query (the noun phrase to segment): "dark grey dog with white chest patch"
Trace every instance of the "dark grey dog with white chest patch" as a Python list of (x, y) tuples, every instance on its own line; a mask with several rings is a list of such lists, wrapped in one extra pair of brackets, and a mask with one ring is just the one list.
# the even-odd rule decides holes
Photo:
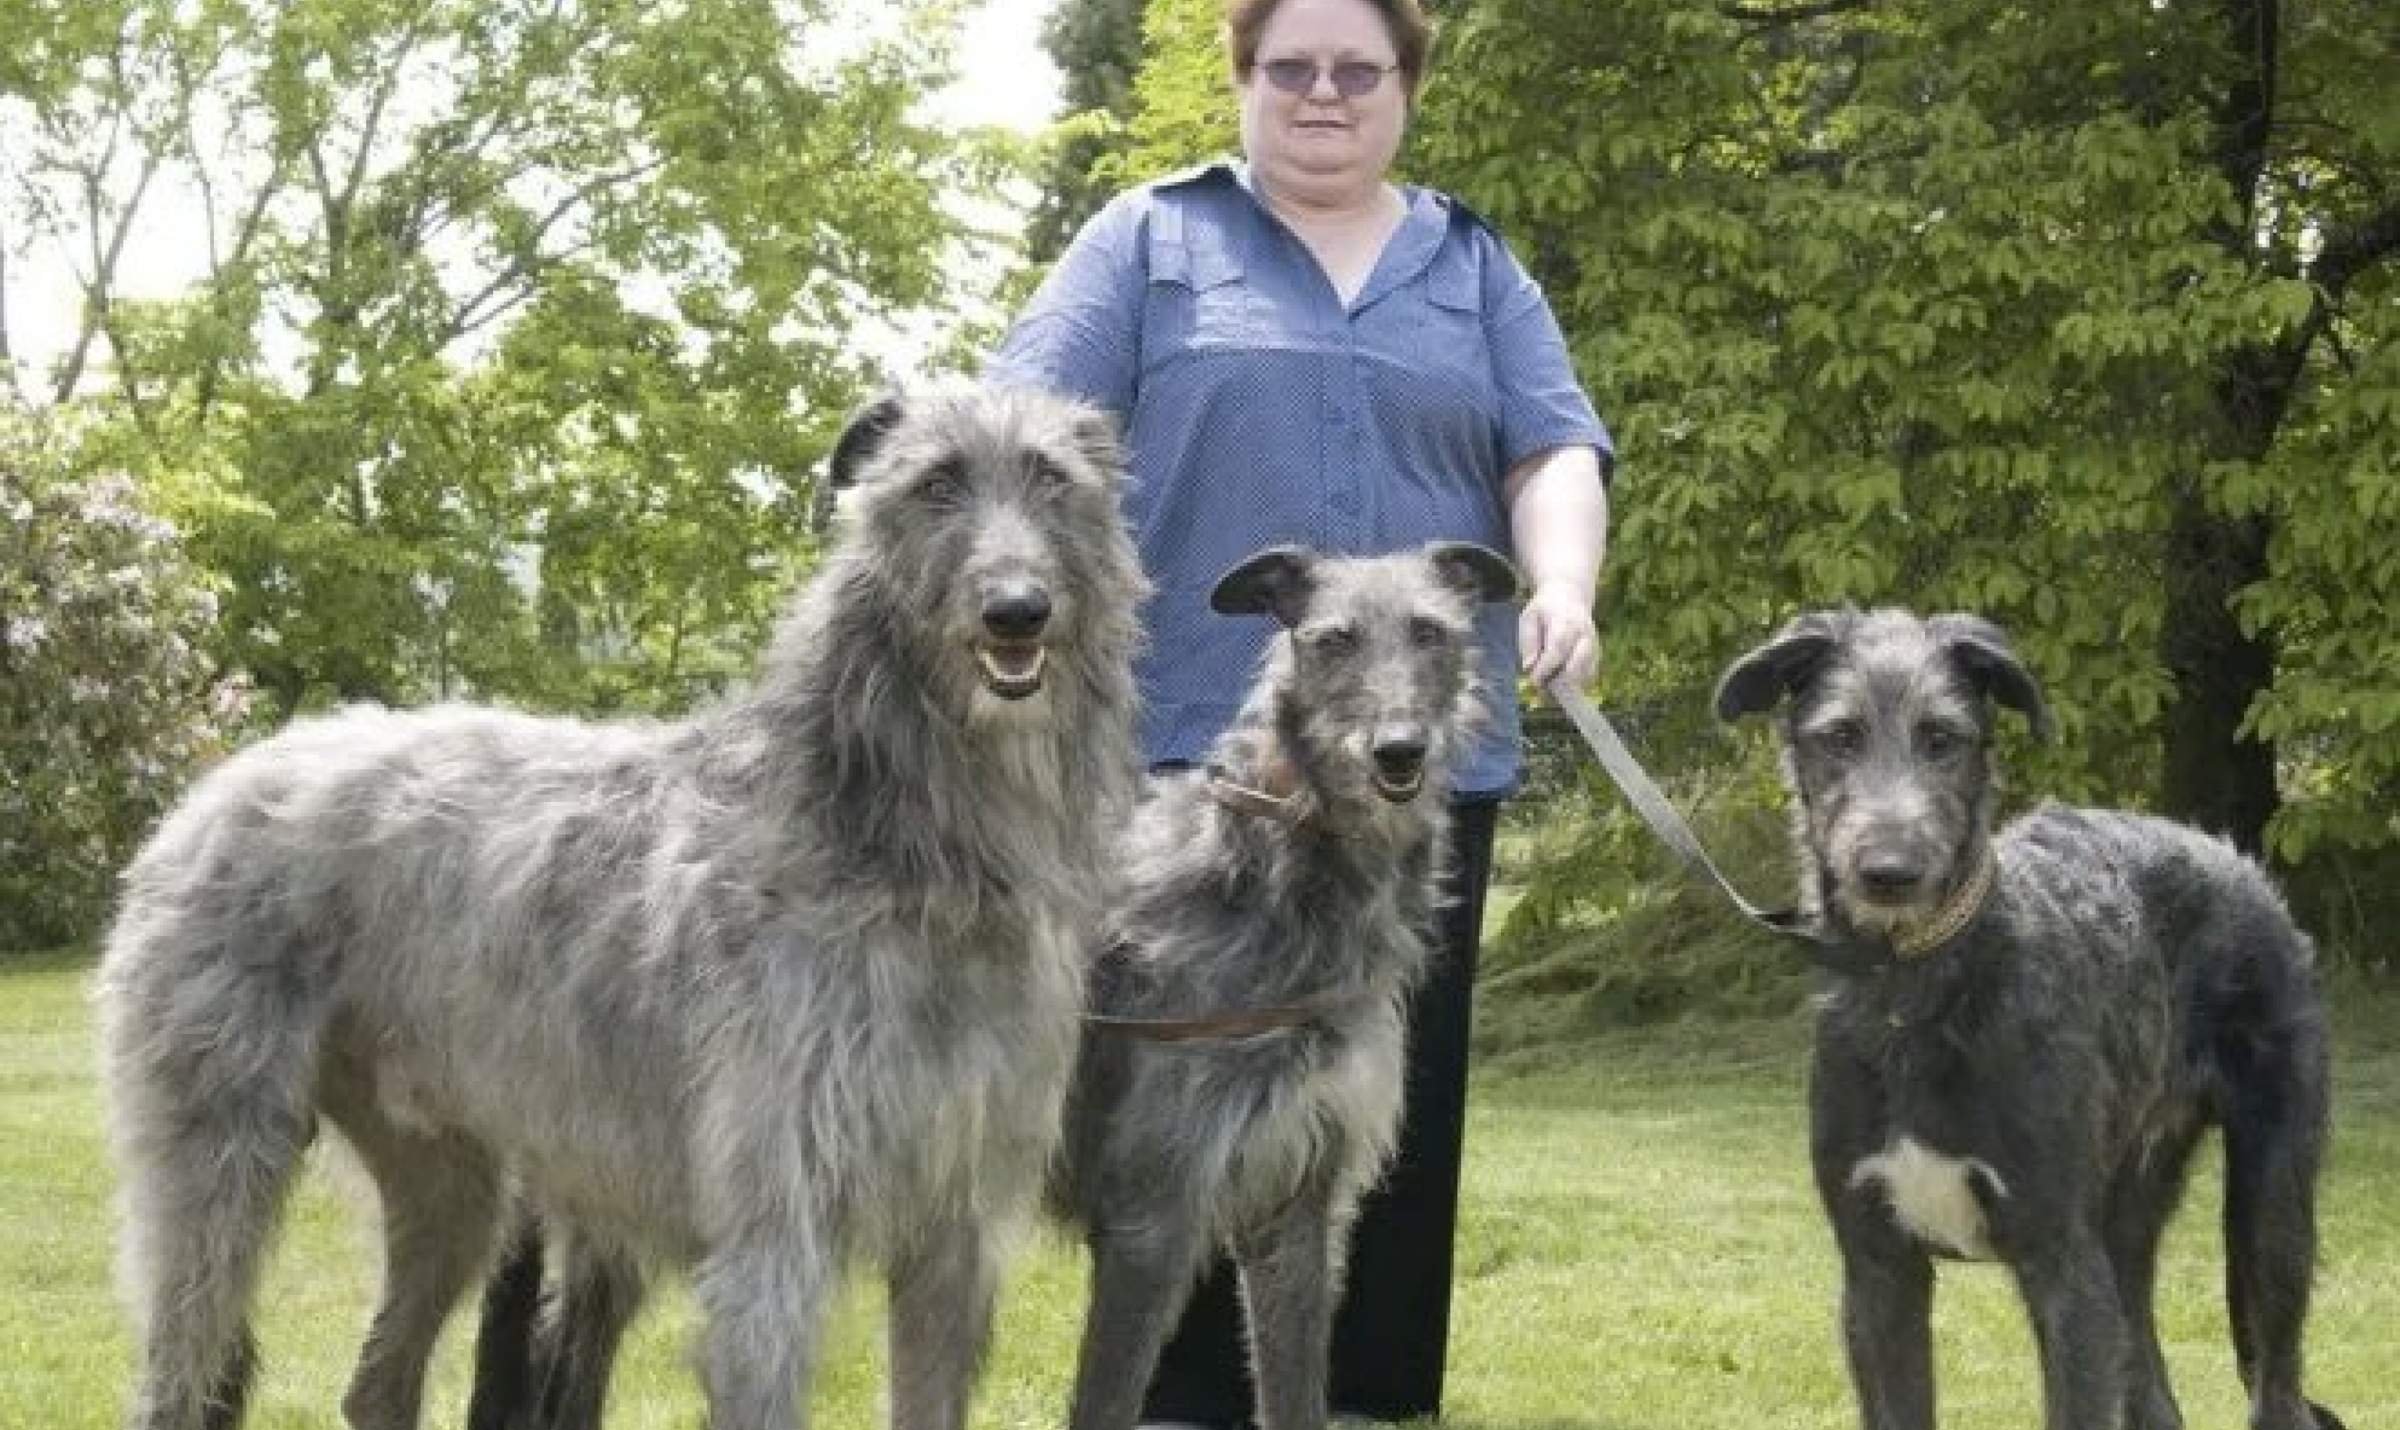
[(1994, 625), (1976, 618), (1883, 612), (1806, 614), (1725, 671), (1716, 706), (1726, 720), (1781, 707), (1804, 897), (1826, 937), (1889, 956), (1878, 972), (1834, 976), (1821, 1004), (1810, 1094), (1815, 1177), (1843, 1259), (1842, 1325), (1867, 1430), (1929, 1430), (1935, 1420), (1929, 1325), (1933, 1256), (2005, 1262), (2020, 1284), (2040, 1350), (2048, 1430), (2170, 1430), (2181, 1425), (2151, 1315), (2157, 1250), (2197, 1140), (2212, 1123), (2225, 1137), (2226, 1278), (2239, 1372), (2250, 1393), (2252, 1430), (2337, 1430), (2339, 1419), (2303, 1398), (2301, 1341), (2315, 1253), (2314, 1189), (2328, 1124), (2327, 1038), (2310, 946), (2261, 870), (2224, 843), (2164, 819), (2045, 806), (1993, 832), (1995, 787), (1987, 752), (1995, 701), (2048, 728), (2039, 687)]

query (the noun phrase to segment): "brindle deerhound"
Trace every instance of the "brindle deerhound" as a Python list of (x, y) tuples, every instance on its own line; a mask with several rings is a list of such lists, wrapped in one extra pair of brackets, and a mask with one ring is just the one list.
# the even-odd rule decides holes
[(413, 1427), (434, 1335), (484, 1256), (503, 1176), (616, 1268), (671, 1263), (691, 1270), (701, 1314), (698, 1363), (715, 1430), (780, 1430), (800, 1420), (820, 1316), (851, 1254), (879, 1257), (892, 1282), (893, 1423), (916, 1430), (958, 1430), (988, 1328), (999, 1230), (1037, 1200), (1071, 1071), (1102, 844), (1134, 792), (1131, 659), (1143, 580), (1119, 516), (1116, 444), (1098, 413), (1026, 394), (971, 393), (907, 401), (866, 466), (845, 533), (780, 629), (752, 690), (684, 723), (596, 725), (456, 706), (409, 714), (360, 709), (301, 724), (243, 753), (200, 783), (133, 864), (99, 979), (112, 1129), (123, 1180), (124, 1272), (143, 1347), (133, 1425), (178, 1430), (237, 1422), (253, 1359), (246, 1321), (265, 1241), (320, 1114), (355, 1147), (381, 1192), (388, 1251), (383, 1298), (344, 1407), (356, 1427)]
[[(1517, 575), (1503, 558), (1479, 547), (1451, 543), (1391, 557), (1346, 561), (1283, 548), (1244, 562), (1213, 593), (1219, 612), (1273, 615), (1283, 626), (1261, 677), (1206, 768), (1159, 775), (1117, 846), (1121, 853), (1052, 1202), (1085, 1236), (1093, 1254), (1092, 1287), (1070, 1423), (1078, 1430), (1130, 1430), (1164, 1341), (1209, 1252), (1227, 1246), (1240, 1266), (1256, 1359), (1259, 1423), (1267, 1430), (1317, 1430), (1325, 1424), (1328, 1338), (1341, 1283), (1339, 1252), (1358, 1198), (1388, 1157), (1401, 1108), (1404, 1004), (1426, 960), (1450, 767), (1482, 710), (1471, 637), (1474, 604), (1513, 594)], [(533, 1331), (540, 1249), (528, 1241), (495, 1279), (480, 1348), (475, 1424), (595, 1430), (609, 1362), (633, 1303), (610, 1268), (567, 1254), (549, 1323)]]
[(1887, 960), (1879, 972), (1834, 976), (1821, 1003), (1810, 1095), (1815, 1176), (1843, 1261), (1842, 1328), (1867, 1430), (1931, 1430), (1935, 1412), (1928, 1325), (1934, 1256), (2005, 1262), (2023, 1292), (2039, 1348), (2049, 1430), (2172, 1430), (2180, 1424), (2151, 1312), (2158, 1245), (2205, 1127), (2223, 1130), (2227, 1283), (2239, 1373), (2250, 1393), (2252, 1430), (2336, 1430), (2338, 1419), (2302, 1398), (2302, 1336), (2315, 1254), (2314, 1188), (2328, 1125), (2328, 1047), (2311, 946), (2260, 869), (2225, 843), (2159, 818), (2045, 806), (1993, 833), (1992, 701), (2020, 711), (2042, 732), (2049, 721), (2037, 684), (1996, 627), (1977, 618), (1884, 612), (1807, 614), (1726, 670), (1716, 700), (1723, 719), (1789, 705), (1781, 723), (1805, 901), (1827, 935)]
[(1450, 770), (1481, 710), (1471, 629), (1476, 604), (1515, 593), (1515, 568), (1481, 546), (1450, 544), (1373, 560), (1328, 561), (1285, 549), (1256, 557), (1222, 579), (1211, 600), (1219, 612), (1272, 615), (1282, 626), (1263, 673), (1206, 769), (1158, 780), (1133, 819), (1109, 948), (1095, 975), (1092, 1003), (1100, 1014), (1141, 1020), (1268, 1003), (1300, 1014), (1284, 1029), (1192, 1042), (1164, 1041), (1101, 1025), (1087, 1035), (1070, 1102), (1059, 1199), (1093, 1251), (1092, 1282), (1071, 1418), (1073, 1430), (1132, 1430), (1164, 1341), (1212, 1250), (1228, 1249), (1240, 1271), (1261, 1430), (1318, 1430), (1326, 1424), (1329, 1338), (1342, 1280), (1340, 1254), (1359, 1198), (1389, 1158), (1401, 1111), (1406, 1002), (1427, 960)]

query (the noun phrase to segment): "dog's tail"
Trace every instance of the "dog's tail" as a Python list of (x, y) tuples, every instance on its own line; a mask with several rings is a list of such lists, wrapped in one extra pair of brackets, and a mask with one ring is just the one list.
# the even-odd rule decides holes
[(2221, 961), (2227, 981), (2205, 995), (2202, 1027), (2217, 1083), (2224, 1138), (2226, 1286), (2237, 1364), (2254, 1406), (2253, 1424), (2299, 1430), (2344, 1430), (2340, 1418), (2301, 1396), (2302, 1338), (2316, 1256), (2315, 1191), (2328, 1127), (2330, 1091), (2328, 1036), (2309, 943), (2277, 905), (2259, 909), (2242, 957)]

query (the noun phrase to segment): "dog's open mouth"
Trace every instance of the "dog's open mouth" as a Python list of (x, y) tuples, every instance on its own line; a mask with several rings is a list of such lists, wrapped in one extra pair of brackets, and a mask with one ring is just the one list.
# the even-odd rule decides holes
[(1046, 648), (1038, 641), (990, 641), (977, 646), (977, 655), (984, 686), (991, 693), (1004, 699), (1023, 699), (1041, 690), (1046, 663)]
[(1405, 803), (1416, 797), (1424, 785), (1424, 771), (1422, 766), (1415, 766), (1403, 771), (1388, 770), (1379, 768), (1373, 773), (1372, 782), (1377, 792), (1388, 801), (1395, 803)]

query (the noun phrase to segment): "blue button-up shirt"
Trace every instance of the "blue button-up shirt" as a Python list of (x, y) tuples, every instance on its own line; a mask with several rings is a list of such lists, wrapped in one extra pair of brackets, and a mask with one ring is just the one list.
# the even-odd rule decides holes
[[(1486, 224), (1455, 201), (1426, 189), (1405, 190), (1406, 213), (1360, 293), (1345, 307), (1314, 255), (1252, 192), (1244, 168), (1221, 162), (1123, 193), (1085, 226), (992, 357), (985, 377), (1067, 392), (1113, 411), (1123, 424), (1131, 462), (1126, 512), (1155, 592), (1143, 615), (1151, 642), (1136, 672), (1144, 703), (1142, 743), (1151, 762), (1200, 760), (1235, 714), (1274, 630), (1268, 621), (1212, 614), (1207, 595), (1219, 576), (1258, 549), (1287, 542), (1345, 554), (1376, 554), (1444, 538), (1509, 549), (1503, 477), (1520, 458), (1557, 446), (1588, 443), (1607, 455), (1610, 440), (1576, 381), (1557, 325), (1539, 289)], [(1454, 782), (1461, 794), (1505, 793), (1518, 775), (1515, 612), (1492, 604), (1477, 623), (1493, 721)]]

